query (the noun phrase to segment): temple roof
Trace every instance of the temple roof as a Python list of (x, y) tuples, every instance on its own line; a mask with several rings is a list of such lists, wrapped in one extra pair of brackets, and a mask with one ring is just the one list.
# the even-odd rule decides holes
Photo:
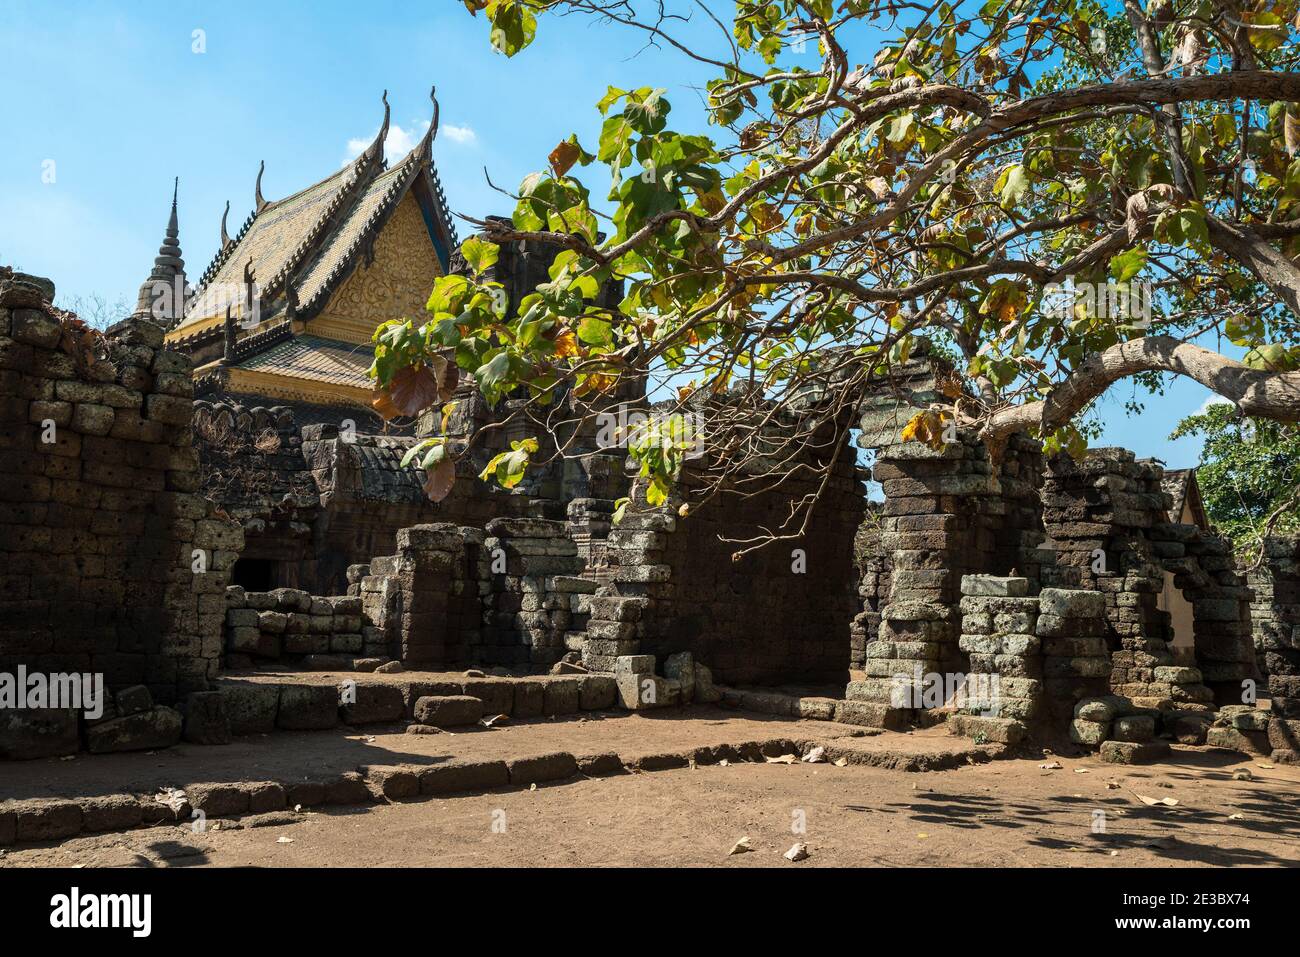
[(1188, 506), (1191, 512), (1192, 522), (1202, 528), (1209, 528), (1210, 524), (1204, 509), (1196, 477), (1196, 469), (1165, 470), (1161, 481), (1162, 489), (1172, 497), (1172, 504), (1168, 513), (1170, 522), (1179, 523), (1183, 521), (1184, 506)]
[(367, 374), (373, 355), (370, 348), (346, 344), (305, 334), (299, 334), (237, 363), (236, 367), (245, 370), (361, 388), (369, 390), (373, 385)]
[(414, 192), (422, 210), (441, 269), (447, 272), (457, 240), (450, 212), (432, 160), (432, 143), (438, 128), (437, 102), (429, 129), (416, 147), (389, 169), (383, 156), (383, 141), (389, 129), (389, 112), (385, 93), (385, 117), (377, 138), (356, 160), (322, 180), (284, 199), (268, 202), (262, 198), (259, 171), (255, 209), (234, 239), (226, 238), (223, 218), (223, 246), (205, 271), (184, 319), (173, 331), (172, 339), (188, 339), (200, 333), (219, 336), (225, 309), (233, 305), (233, 315), (240, 315), (245, 276), (250, 275), (260, 297), (261, 321), (287, 313), (306, 320), (327, 303), (331, 294), (348, 276), (404, 195)]

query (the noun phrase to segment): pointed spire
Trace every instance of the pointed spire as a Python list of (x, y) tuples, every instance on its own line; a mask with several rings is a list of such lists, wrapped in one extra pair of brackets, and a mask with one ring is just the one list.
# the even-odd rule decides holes
[(419, 146), (420, 156), (425, 159), (431, 158), (432, 143), (436, 137), (439, 128), (440, 118), (440, 106), (436, 97), (436, 85), (430, 89), (430, 96), (433, 106), (433, 113), (430, 125)]
[(268, 205), (262, 194), (262, 181), (265, 169), (265, 161), (263, 160), (260, 164), (255, 184), (255, 211), (259, 213)]
[(382, 164), (384, 160), (384, 143), (390, 127), (390, 108), (387, 97), (387, 90), (383, 91), (382, 99), (384, 107), (384, 116), (381, 128), (375, 140), (363, 155), (363, 159), (368, 163), (372, 162)]
[(174, 182), (173, 199), (164, 238), (149, 276), (140, 287), (135, 311), (131, 318), (148, 318), (169, 329), (183, 318), (186, 281), (181, 247), (179, 241), (178, 216), (178, 176)]
[(230, 208), (230, 201), (227, 201), (221, 220), (221, 249), (223, 250), (228, 246), (231, 241), (227, 231), (227, 221)]

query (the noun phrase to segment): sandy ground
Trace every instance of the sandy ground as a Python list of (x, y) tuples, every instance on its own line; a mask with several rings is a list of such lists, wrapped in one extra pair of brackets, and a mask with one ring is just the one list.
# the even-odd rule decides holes
[(75, 758), (6, 763), (0, 778), (0, 800), (132, 793), (143, 794), (199, 782), (276, 780), (283, 783), (374, 766), (397, 765), (434, 765), (455, 759), (486, 760), (518, 758), (563, 751), (579, 755), (615, 752), (625, 759), (715, 745), (778, 738), (825, 740), (856, 751), (897, 751), (912, 755), (959, 754), (976, 750), (972, 742), (935, 728), (908, 734), (884, 734), (828, 722), (792, 720), (705, 707), (652, 712), (585, 712), (578, 715), (507, 723), (495, 728), (471, 728), (429, 735), (406, 734), (403, 725), (339, 728), (332, 731), (283, 732), (240, 738), (230, 745), (211, 747), (183, 744), (160, 751), (102, 755), (79, 754)]
[[(1109, 867), (1219, 865), (1295, 866), (1300, 863), (1300, 768), (1267, 767), (1267, 761), (1218, 752), (1177, 749), (1172, 761), (1150, 768), (1116, 768), (1092, 757), (1001, 760), (939, 772), (909, 773), (864, 766), (741, 764), (624, 775), (485, 794), (361, 808), (324, 809), (276, 826), (192, 832), (188, 826), (146, 829), (7, 850), (0, 857), (0, 866), (600, 866), (1002, 866)], [(794, 865), (781, 857), (797, 840), (807, 843), (810, 859)], [(744, 835), (755, 850), (730, 857), (727, 851)], [(1105, 834), (1092, 833), (1097, 811), (1104, 813)], [(1150, 806), (1139, 797), (1176, 800), (1177, 804)], [(1238, 769), (1249, 769), (1252, 780), (1233, 780)], [(1064, 767), (1045, 771), (1039, 765), (1053, 760)]]

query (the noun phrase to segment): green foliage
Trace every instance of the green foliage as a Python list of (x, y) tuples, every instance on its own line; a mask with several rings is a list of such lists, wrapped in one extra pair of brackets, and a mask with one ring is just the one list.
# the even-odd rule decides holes
[[(845, 382), (872, 376), (910, 356), (915, 335), (927, 335), (966, 375), (963, 415), (976, 422), (1007, 405), (1040, 400), (1097, 352), (1153, 333), (1209, 341), (1215, 331), (1246, 350), (1246, 365), (1275, 372), (1300, 368), (1300, 321), (1257, 275), (1212, 240), (1215, 218), (1247, 228), (1300, 217), (1300, 107), (1250, 96), (1190, 94), (1172, 105), (1129, 91), (1148, 81), (1136, 31), (1122, 5), (1099, 0), (940, 2), (920, 16), (911, 7), (865, 0), (735, 0), (730, 39), (699, 59), (717, 67), (707, 85), (708, 131), (676, 129), (666, 89), (611, 87), (595, 106), (602, 124), (592, 152), (563, 129), (545, 163), (518, 186), (511, 230), (493, 227), (461, 248), (472, 275), (439, 278), (430, 296), (426, 324), (388, 324), (376, 338), (377, 403), (428, 393), (428, 378), (398, 382), (403, 367), (421, 366), (439, 378), (435, 357), (450, 357), (492, 403), (508, 394), (546, 405), (564, 388), (581, 397), (612, 395), (623, 377), (652, 371), (715, 392), (743, 383), (779, 403), (806, 390), (809, 378), (849, 353), (855, 365)], [(1183, 89), (1197, 77), (1234, 79), (1246, 52), (1255, 69), (1285, 78), (1300, 68), (1296, 0), (1243, 3), (1228, 17), (1223, 4), (1153, 2), (1143, 6), (1162, 62), (1161, 89)], [(463, 0), (470, 13), (485, 16), (493, 46), (508, 57), (524, 53), (546, 15), (590, 13), (608, 30), (636, 17), (636, 5), (558, 0)], [(546, 281), (514, 305), (486, 274), (512, 233), (550, 232), (563, 249)], [(651, 495), (664, 500), (680, 463), (657, 447), (632, 450)], [(1043, 430), (1046, 448), (1080, 454), (1097, 426), (1082, 413)], [(1074, 292), (1064, 311), (1050, 307), (1043, 277), (1069, 272)], [(663, 17), (641, 27), (666, 48), (678, 22), (668, 0)], [(1150, 314), (1137, 317), (1114, 307), (1146, 287)], [(518, 448), (487, 472), (517, 483)], [(609, 280), (625, 282), (625, 297), (613, 308), (598, 301)], [(1282, 235), (1275, 244), (1289, 258), (1300, 257), (1300, 236)], [(1158, 392), (1160, 375), (1140, 371), (1137, 385)], [(605, 209), (592, 208), (592, 189), (605, 197)]]
[(1201, 414), (1184, 418), (1170, 437), (1201, 436), (1205, 442), (1198, 471), (1198, 482), (1208, 517), (1235, 545), (1239, 553), (1250, 557), (1258, 551), (1260, 538), (1270, 517), (1277, 513), (1274, 531), (1280, 533), (1300, 531), (1300, 503), (1295, 497), (1300, 485), (1300, 429), (1269, 421), (1243, 418), (1231, 404), (1212, 404)]

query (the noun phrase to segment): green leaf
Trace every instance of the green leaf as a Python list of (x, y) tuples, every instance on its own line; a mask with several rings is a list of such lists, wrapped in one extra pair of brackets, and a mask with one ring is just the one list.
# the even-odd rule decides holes
[(497, 245), (475, 236), (468, 239), (461, 244), (461, 252), (467, 264), (477, 274), (481, 274), (497, 262), (500, 250)]
[(1005, 169), (999, 178), (1000, 202), (1005, 207), (1014, 207), (1028, 191), (1030, 182), (1027, 171), (1021, 164), (1013, 164)]
[(612, 332), (610, 323), (594, 316), (586, 316), (580, 321), (577, 331), (578, 338), (586, 344), (596, 346), (612, 346)]
[(1110, 273), (1117, 282), (1125, 282), (1136, 276), (1144, 267), (1148, 258), (1147, 250), (1140, 248), (1134, 248), (1111, 258), (1109, 262)]
[(492, 26), (490, 37), (493, 48), (511, 58), (534, 41), (536, 30), (536, 17), (523, 0), (490, 0), (487, 10)]

